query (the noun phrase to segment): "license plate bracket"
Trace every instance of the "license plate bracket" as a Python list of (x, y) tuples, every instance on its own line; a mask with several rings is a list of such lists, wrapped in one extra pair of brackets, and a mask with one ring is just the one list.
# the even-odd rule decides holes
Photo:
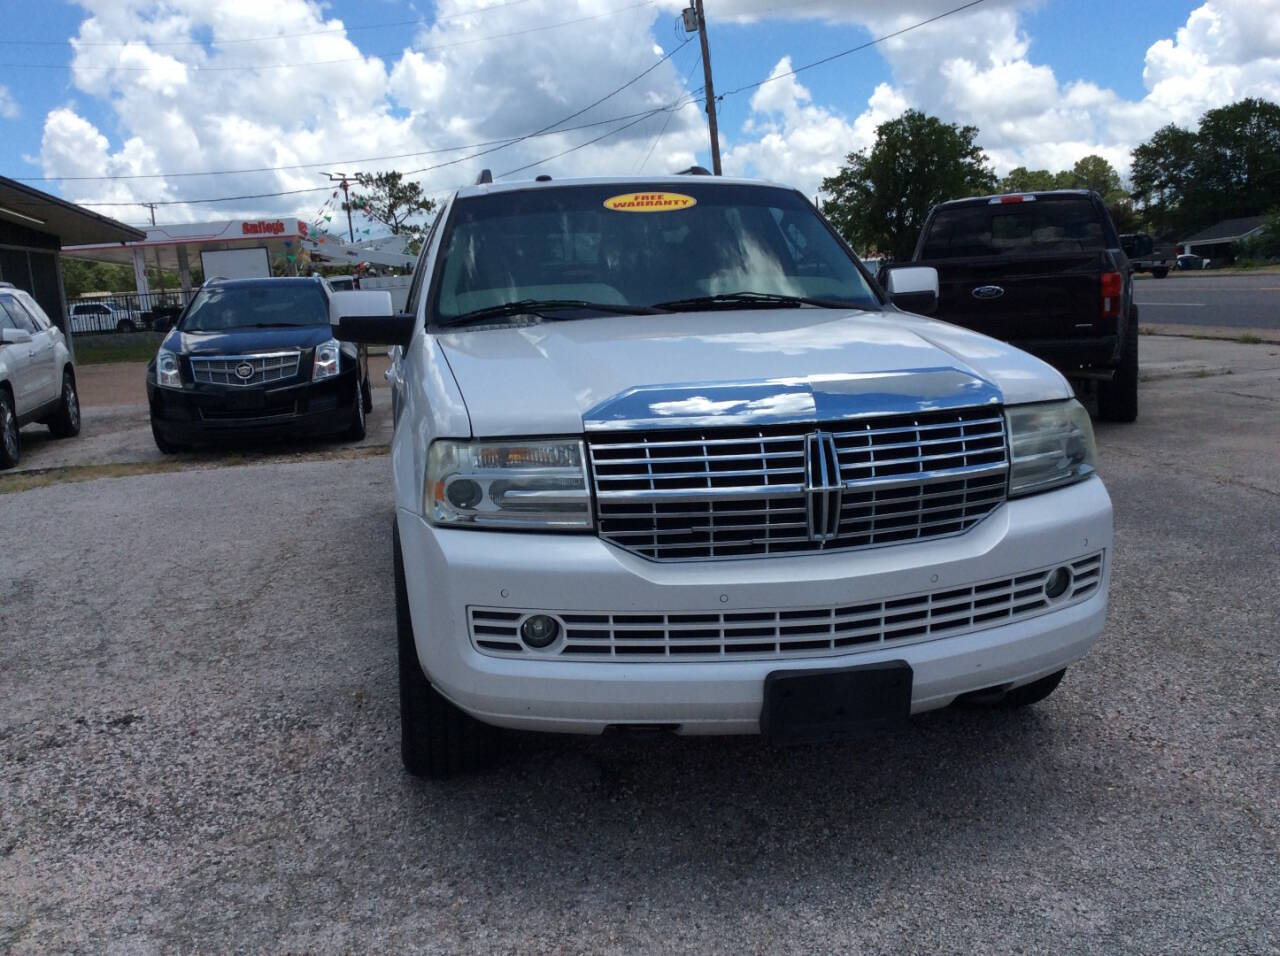
[(770, 672), (765, 679), (760, 731), (773, 743), (784, 744), (820, 742), (839, 739), (864, 730), (903, 720), (909, 716), (912, 696), (913, 672), (906, 660), (894, 660), (850, 667), (815, 670), (786, 670)]
[(236, 392), (228, 393), (224, 399), (224, 404), (227, 409), (235, 411), (248, 411), (266, 408), (266, 398), (265, 393), (259, 390), (246, 392)]

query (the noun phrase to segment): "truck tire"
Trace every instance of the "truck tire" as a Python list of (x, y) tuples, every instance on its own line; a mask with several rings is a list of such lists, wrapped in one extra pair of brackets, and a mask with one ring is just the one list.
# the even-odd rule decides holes
[(17, 422), (12, 399), (7, 391), (0, 389), (0, 469), (15, 467), (19, 462), (21, 453), (20, 448), (19, 426)]
[(393, 529), (393, 545), (401, 727), (401, 756), (405, 771), (416, 777), (434, 779), (483, 768), (491, 763), (497, 750), (498, 731), (461, 711), (431, 686), (420, 665), (414, 640), (398, 530)]
[(1155, 278), (1160, 279), (1167, 277), (1169, 271), (1168, 267), (1157, 267), (1152, 269), (1152, 274)]
[(1040, 702), (1049, 696), (1059, 685), (1063, 679), (1066, 672), (1065, 668), (1043, 678), (1009, 691), (994, 706), (1004, 709), (1009, 709), (1027, 706)]
[(1130, 423), (1136, 420), (1138, 413), (1138, 356), (1139, 350), (1138, 313), (1136, 307), (1131, 311), (1125, 332), (1119, 364), (1111, 381), (1098, 383), (1098, 415), (1102, 420)]

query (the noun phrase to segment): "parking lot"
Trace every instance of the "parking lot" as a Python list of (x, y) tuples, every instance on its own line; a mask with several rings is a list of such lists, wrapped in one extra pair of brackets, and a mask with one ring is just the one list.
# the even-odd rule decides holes
[(419, 783), (400, 770), (391, 576), (387, 393), (379, 388), (365, 451), (352, 457), (340, 443), (309, 443), (281, 455), (186, 455), (177, 470), (94, 478), (105, 464), (159, 465), (141, 405), (86, 403), (84, 436), (72, 442), (41, 442), (29, 428), (25, 474), (0, 479), (0, 946), (15, 952), (200, 950), (514, 952), (1280, 952), (1280, 797), (1280, 345), (1143, 336), (1142, 416), (1136, 425), (1098, 425), (1102, 470), (1116, 507), (1116, 543), (1108, 633), (1050, 700), (1025, 712), (945, 711), (917, 718), (902, 728), (835, 746), (774, 750), (751, 738), (591, 739), (512, 735), (498, 769), (444, 783)]

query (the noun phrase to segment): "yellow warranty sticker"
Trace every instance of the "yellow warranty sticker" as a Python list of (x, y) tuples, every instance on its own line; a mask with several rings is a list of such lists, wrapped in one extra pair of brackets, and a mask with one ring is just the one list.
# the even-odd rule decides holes
[(676, 211), (696, 205), (696, 199), (684, 194), (660, 192), (622, 194), (605, 199), (604, 206), (612, 210), (632, 212), (663, 212)]

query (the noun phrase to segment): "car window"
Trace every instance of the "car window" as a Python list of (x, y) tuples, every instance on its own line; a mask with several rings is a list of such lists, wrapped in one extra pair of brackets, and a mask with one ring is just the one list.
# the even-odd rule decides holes
[(34, 334), (40, 330), (35, 319), (14, 296), (0, 296), (0, 307), (6, 311), (11, 319), (15, 328), (24, 329)]
[(8, 328), (13, 329), (19, 327), (9, 315), (6, 309), (3, 308), (6, 297), (0, 297), (0, 329), (4, 329)]
[(805, 200), (792, 190), (771, 187), (689, 184), (657, 186), (638, 184), (551, 187), (462, 198), (455, 202), (438, 271), (440, 277), (433, 299), (433, 320), (441, 323), (473, 311), (524, 299), (573, 299), (618, 306), (649, 306), (661, 302), (741, 292), (821, 298), (856, 307), (879, 308), (879, 300), (847, 253)]
[(218, 331), (259, 326), (284, 326), (325, 325), (329, 323), (328, 302), (318, 282), (267, 281), (244, 285), (214, 285), (201, 288), (180, 326), (183, 331)]
[(42, 331), (50, 329), (53, 324), (41, 307), (29, 294), (19, 294), (16, 298), (34, 320), (38, 329)]
[(1012, 203), (957, 206), (939, 209), (929, 226), (920, 257), (926, 259), (1045, 252), (1062, 252), (1104, 249), (1105, 245), (1103, 226), (1091, 201), (1081, 196), (1063, 199), (1045, 199)]

